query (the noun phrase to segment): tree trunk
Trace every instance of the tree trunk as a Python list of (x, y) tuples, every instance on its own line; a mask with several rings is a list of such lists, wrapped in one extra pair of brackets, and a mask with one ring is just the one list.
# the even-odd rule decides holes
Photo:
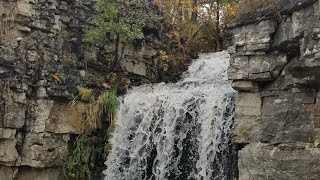
[(198, 5), (198, 0), (193, 0), (192, 12), (191, 17), (191, 21), (194, 23), (196, 23), (198, 18), (198, 9), (197, 11)]
[(116, 37), (114, 51), (114, 56), (113, 61), (112, 61), (110, 70), (112, 71), (115, 70), (116, 64), (120, 62), (117, 61), (119, 61), (119, 57), (120, 41), (120, 36), (117, 32)]
[(221, 43), (220, 30), (220, 0), (216, 0), (216, 7), (217, 5), (216, 12), (216, 43), (217, 47), (216, 47), (217, 49), (215, 50), (220, 51), (221, 51), (222, 47)]

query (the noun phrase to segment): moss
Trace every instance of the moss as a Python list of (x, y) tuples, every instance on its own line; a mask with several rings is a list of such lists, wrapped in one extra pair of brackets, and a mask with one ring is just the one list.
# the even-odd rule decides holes
[(250, 133), (250, 128), (246, 127), (248, 126), (242, 125), (241, 125), (238, 130), (239, 135), (243, 137), (248, 137)]

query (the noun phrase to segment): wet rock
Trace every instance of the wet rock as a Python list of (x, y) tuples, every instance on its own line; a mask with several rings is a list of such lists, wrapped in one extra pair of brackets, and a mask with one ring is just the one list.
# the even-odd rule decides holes
[(16, 180), (65, 180), (66, 178), (62, 169), (56, 168), (37, 169), (28, 167), (24, 167), (20, 168), (16, 177)]

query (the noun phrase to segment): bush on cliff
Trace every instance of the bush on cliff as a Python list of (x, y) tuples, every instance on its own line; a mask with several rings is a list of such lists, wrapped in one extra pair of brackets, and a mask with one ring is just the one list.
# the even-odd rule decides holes
[(110, 67), (110, 71), (116, 69), (120, 61), (123, 57), (125, 48), (128, 44), (133, 42), (134, 40), (143, 38), (142, 28), (147, 20), (152, 19), (152, 14), (149, 12), (147, 7), (148, 5), (147, 1), (143, 0), (122, 1), (108, 0), (98, 0), (97, 5), (97, 9), (98, 13), (92, 20), (95, 27), (91, 29), (86, 33), (84, 41), (87, 43), (95, 45), (98, 44), (103, 45), (106, 40), (112, 41), (112, 43), (114, 46), (113, 55), (113, 59)]

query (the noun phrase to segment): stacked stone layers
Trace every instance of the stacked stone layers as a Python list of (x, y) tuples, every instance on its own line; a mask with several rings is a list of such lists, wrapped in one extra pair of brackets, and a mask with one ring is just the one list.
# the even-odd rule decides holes
[(232, 27), (233, 35), (233, 46), (228, 49), (231, 54), (229, 72), (229, 79), (233, 80), (232, 87), (240, 92), (236, 103), (235, 122), (235, 127), (233, 131), (233, 143), (239, 144), (243, 147), (239, 152), (239, 180), (246, 180), (296, 180), (311, 180), (320, 179), (320, 148), (319, 144), (320, 138), (320, 96), (319, 92), (320, 84), (320, 1), (294, 1), (286, 0), (282, 8), (276, 11), (275, 16), (259, 17), (254, 21), (238, 23)]
[[(95, 13), (95, 0), (9, 0), (0, 2), (0, 180), (22, 179), (43, 180), (50, 180), (63, 179), (62, 164), (69, 153), (73, 137), (81, 132), (87, 106), (85, 103), (78, 103), (74, 106), (69, 105), (70, 100), (79, 96), (78, 91), (81, 87), (97, 88), (108, 80), (108, 67), (112, 60), (111, 53), (96, 47), (86, 47), (83, 43), (84, 32), (91, 26), (90, 19)], [(160, 42), (157, 27), (148, 26), (145, 30), (145, 37), (138, 46), (129, 46), (125, 53), (125, 59), (120, 63), (123, 70), (139, 80), (150, 82), (157, 80), (159, 72), (159, 56), (158, 50)], [(101, 54), (103, 50), (107, 54)]]

